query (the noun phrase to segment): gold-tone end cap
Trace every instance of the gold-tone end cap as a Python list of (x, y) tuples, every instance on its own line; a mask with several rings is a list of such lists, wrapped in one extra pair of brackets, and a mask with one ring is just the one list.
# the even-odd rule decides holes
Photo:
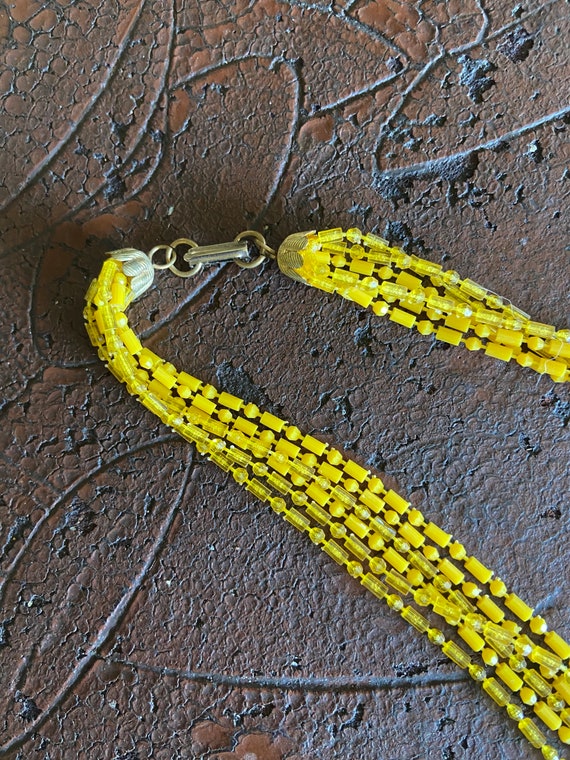
[(304, 260), (301, 252), (307, 245), (308, 241), (307, 236), (314, 233), (314, 231), (306, 231), (304, 232), (298, 232), (290, 235), (283, 241), (278, 250), (277, 255), (277, 262), (280, 269), (285, 275), (295, 280), (303, 282), (305, 280), (294, 271), (299, 269), (303, 266)]

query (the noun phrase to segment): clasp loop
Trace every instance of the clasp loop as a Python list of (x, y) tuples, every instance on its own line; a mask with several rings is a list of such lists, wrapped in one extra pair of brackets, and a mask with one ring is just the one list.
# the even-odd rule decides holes
[[(237, 235), (233, 242), (203, 246), (199, 246), (195, 241), (185, 238), (180, 238), (169, 245), (162, 244), (154, 247), (148, 255), (153, 267), (157, 269), (169, 269), (179, 277), (187, 278), (199, 274), (205, 265), (234, 261), (242, 268), (253, 268), (259, 265), (268, 257), (275, 258), (275, 251), (267, 245), (264, 237), (256, 231), (248, 230)], [(181, 269), (175, 264), (179, 255), (176, 250), (179, 246), (188, 248), (181, 258), (190, 265), (188, 269)], [(163, 263), (154, 262), (155, 255), (162, 253)]]

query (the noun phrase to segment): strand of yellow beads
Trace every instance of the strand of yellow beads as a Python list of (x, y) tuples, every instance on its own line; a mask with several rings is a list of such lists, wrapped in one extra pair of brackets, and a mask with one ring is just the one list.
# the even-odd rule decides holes
[[(150, 260), (140, 252), (129, 250), (113, 253), (87, 291), (84, 315), (89, 338), (110, 370), (141, 403), (244, 487), (309, 538), (360, 583), (438, 647), (450, 660), (466, 671), (499, 706), (504, 708), (527, 740), (547, 760), (561, 760), (557, 750), (549, 744), (544, 731), (555, 732), (563, 743), (570, 743), (570, 645), (554, 631), (549, 631), (544, 620), (462, 545), (391, 489), (386, 489), (380, 478), (328, 445), (253, 404), (203, 382), (146, 349), (129, 326), (125, 312), (130, 302), (151, 284), (154, 272)], [(337, 293), (395, 321), (450, 342), (485, 348), (487, 354), (508, 360), (512, 358), (561, 382), (568, 380), (568, 333), (531, 321), (529, 317), (477, 285), (426, 261), (411, 257), (378, 238), (355, 231), (332, 230), (291, 236), (278, 251), (278, 265), (290, 276), (327, 291)]]

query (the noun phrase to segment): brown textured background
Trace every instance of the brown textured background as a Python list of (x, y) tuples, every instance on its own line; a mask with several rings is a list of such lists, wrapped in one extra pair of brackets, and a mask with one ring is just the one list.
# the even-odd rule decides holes
[[(504, 294), (539, 320), (570, 325), (568, 302), (568, 5), (561, 0), (289, 2), (244, 0), (88, 2), (13, 0), (0, 5), (1, 286), (0, 443), (0, 756), (24, 758), (287, 760), (398, 760), (532, 757), (516, 730), (474, 685), (302, 537), (263, 508), (134, 402), (96, 360), (82, 329), (82, 297), (107, 250), (128, 245), (145, 249), (185, 234), (205, 244), (227, 239), (248, 226), (264, 229), (271, 243), (298, 229), (353, 225), (375, 230)], [(353, 306), (286, 280), (270, 265), (252, 274), (225, 267), (183, 284), (163, 274), (155, 290), (132, 311), (132, 320), (152, 348), (197, 375), (253, 400), (355, 453), (357, 460), (378, 468), (431, 517), (453, 531), (568, 637), (568, 509), (569, 391), (529, 372), (433, 342), (394, 324), (372, 319)]]

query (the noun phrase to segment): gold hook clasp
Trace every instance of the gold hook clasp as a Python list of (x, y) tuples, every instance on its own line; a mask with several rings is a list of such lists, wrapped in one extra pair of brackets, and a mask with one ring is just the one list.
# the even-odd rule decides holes
[[(256, 267), (269, 257), (275, 257), (275, 251), (267, 245), (264, 237), (256, 231), (248, 230), (237, 235), (233, 242), (201, 246), (191, 239), (179, 238), (169, 245), (161, 244), (154, 247), (150, 250), (148, 256), (154, 269), (169, 269), (178, 276), (185, 278), (195, 276), (207, 265), (235, 261), (240, 267), (249, 269)], [(190, 265), (188, 270), (180, 269), (176, 264), (178, 247), (185, 247), (189, 249), (181, 258)], [(164, 263), (159, 263), (154, 261), (155, 256), (162, 251), (164, 252)]]

